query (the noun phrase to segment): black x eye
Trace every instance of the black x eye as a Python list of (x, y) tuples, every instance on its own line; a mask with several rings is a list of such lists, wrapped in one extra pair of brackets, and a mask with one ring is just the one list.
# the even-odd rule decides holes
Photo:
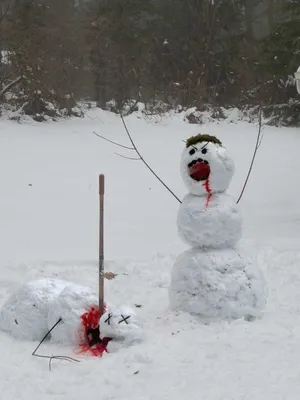
[(108, 324), (109, 325), (110, 325), (110, 321), (111, 317), (112, 317), (110, 313), (109, 312), (108, 317), (104, 322)]
[(206, 154), (207, 153), (207, 149), (205, 148), (204, 149), (203, 148), (201, 152), (203, 153), (201, 154)]
[(191, 155), (195, 154), (196, 150), (194, 148), (190, 150), (189, 153)]
[(121, 320), (118, 322), (119, 324), (123, 322), (126, 322), (124, 323), (128, 324), (127, 320), (131, 317), (130, 316), (124, 317), (121, 313), (122, 320)]

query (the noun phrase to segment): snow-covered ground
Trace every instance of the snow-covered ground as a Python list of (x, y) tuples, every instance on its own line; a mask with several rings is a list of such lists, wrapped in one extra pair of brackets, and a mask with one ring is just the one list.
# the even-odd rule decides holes
[[(254, 256), (266, 275), (269, 288), (269, 300), (263, 318), (254, 322), (215, 323), (206, 326), (188, 315), (173, 315), (168, 309), (167, 289), (174, 260), (186, 247), (177, 236), (176, 223), (178, 203), (149, 172), (140, 161), (131, 161), (118, 157), (114, 152), (127, 156), (136, 156), (129, 150), (121, 149), (96, 137), (92, 131), (129, 146), (127, 137), (119, 117), (108, 112), (91, 110), (85, 118), (43, 123), (0, 121), (0, 181), (1, 185), (0, 208), (0, 306), (22, 282), (39, 277), (58, 277), (97, 288), (98, 208), (98, 173), (106, 175), (105, 220), (105, 248), (106, 270), (119, 274), (115, 280), (105, 282), (106, 299), (115, 304), (141, 305), (135, 309), (143, 321), (146, 335), (146, 342), (99, 359), (82, 358), (80, 363), (53, 361), (53, 370), (49, 373), (47, 360), (30, 356), (37, 343), (16, 341), (4, 333), (0, 333), (0, 379), (1, 399), (78, 400), (83, 398), (149, 400), (205, 399), (214, 400), (298, 400), (300, 387), (300, 271), (300, 207), (299, 202), (300, 130), (264, 127), (264, 136), (250, 180), (241, 203), (244, 221), (243, 247)], [(229, 191), (237, 198), (244, 182), (255, 144), (257, 127), (244, 122), (231, 123), (227, 121), (199, 126), (184, 123), (180, 114), (148, 121), (133, 114), (125, 120), (143, 156), (181, 199), (186, 191), (179, 174), (179, 163), (184, 139), (198, 132), (213, 134), (222, 140), (235, 160), (237, 170)], [(58, 347), (48, 343), (41, 350), (41, 354), (77, 356), (71, 348)]]

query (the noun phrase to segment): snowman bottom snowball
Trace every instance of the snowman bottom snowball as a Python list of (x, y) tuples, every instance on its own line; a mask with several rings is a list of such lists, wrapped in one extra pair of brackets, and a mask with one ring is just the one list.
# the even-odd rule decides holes
[(249, 262), (244, 260), (236, 250), (232, 249), (209, 251), (201, 251), (195, 248), (186, 251), (177, 258), (172, 271), (169, 293), (170, 306), (175, 311), (182, 311), (201, 316), (206, 320), (229, 320), (241, 318), (251, 319), (259, 316), (266, 303), (267, 297), (267, 291), (264, 277), (261, 271)]

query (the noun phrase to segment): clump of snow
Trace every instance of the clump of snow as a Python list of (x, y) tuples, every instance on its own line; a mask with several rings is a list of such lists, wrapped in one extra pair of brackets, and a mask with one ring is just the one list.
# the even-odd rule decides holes
[(242, 111), (237, 108), (235, 108), (227, 110), (226, 121), (226, 122), (231, 123), (236, 123), (241, 120), (242, 120), (243, 116), (243, 115)]
[(223, 107), (218, 107), (208, 104), (200, 109), (197, 107), (193, 107), (186, 109), (183, 113), (184, 115), (183, 120), (191, 124), (196, 124), (203, 125), (207, 123), (216, 122), (222, 121), (226, 119), (227, 110)]
[(13, 54), (13, 52), (6, 50), (1, 50), (0, 53), (0, 64), (5, 65), (10, 65), (11, 63), (11, 58)]
[(197, 111), (197, 107), (192, 107), (188, 109), (185, 111), (185, 117), (189, 117), (189, 116)]
[(207, 122), (209, 122), (213, 120), (210, 114), (210, 112), (206, 111), (200, 111), (196, 108), (198, 107), (194, 107), (187, 109), (184, 113), (184, 118), (183, 116), (184, 121), (189, 123), (192, 124), (197, 124), (201, 125)]
[(176, 310), (180, 310), (199, 315), (206, 320), (223, 319), (229, 320), (244, 317), (259, 317), (261, 309), (265, 306), (267, 295), (266, 287), (264, 278), (260, 270), (253, 265), (233, 249), (227, 249), (211, 251), (200, 251), (196, 248), (186, 251), (178, 257), (173, 267), (171, 283), (169, 292), (171, 309)]
[(207, 105), (201, 111), (196, 107), (192, 107), (182, 111), (184, 121), (190, 124), (202, 125), (203, 126), (207, 124), (219, 124), (223, 122), (225, 123), (236, 124), (242, 121), (247, 122), (254, 123), (258, 122), (259, 118), (259, 107), (255, 106), (245, 106), (240, 108), (234, 107), (216, 107), (212, 105)]

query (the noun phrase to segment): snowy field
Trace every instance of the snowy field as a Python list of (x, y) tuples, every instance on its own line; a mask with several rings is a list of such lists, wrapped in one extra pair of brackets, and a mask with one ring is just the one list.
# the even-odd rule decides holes
[[(97, 288), (98, 226), (98, 173), (106, 175), (105, 220), (105, 246), (106, 270), (119, 274), (114, 281), (106, 281), (105, 292), (107, 300), (115, 304), (141, 305), (136, 310), (143, 321), (146, 335), (146, 342), (99, 359), (80, 358), (80, 363), (53, 361), (53, 370), (49, 372), (47, 360), (32, 357), (31, 353), (38, 343), (17, 341), (0, 332), (0, 390), (2, 400), (79, 400), (84, 399), (179, 400), (298, 400), (300, 388), (300, 239), (299, 168), (300, 130), (264, 127), (264, 136), (250, 180), (241, 203), (244, 221), (242, 246), (253, 255), (267, 278), (269, 289), (268, 304), (262, 319), (253, 322), (217, 323), (206, 326), (188, 315), (172, 315), (168, 309), (167, 289), (174, 260), (186, 247), (177, 236), (176, 223), (178, 203), (149, 172), (140, 161), (131, 161), (118, 157), (114, 152), (127, 156), (134, 156), (131, 151), (119, 148), (96, 137), (93, 131), (124, 144), (129, 144), (119, 116), (98, 110), (89, 112), (86, 118), (40, 124), (29, 122), (22, 123), (0, 120), (0, 239), (1, 243), (0, 262), (0, 306), (22, 282), (39, 277), (58, 277)], [(186, 137), (200, 132), (216, 135), (230, 151), (238, 169), (228, 192), (238, 198), (248, 170), (256, 140), (257, 126), (242, 122), (234, 123), (227, 121), (199, 126), (185, 124), (179, 115), (152, 121), (132, 115), (125, 120), (143, 156), (181, 199), (186, 191), (179, 174), (180, 156)], [(59, 348), (48, 343), (42, 347), (41, 354), (76, 356), (71, 348)]]

